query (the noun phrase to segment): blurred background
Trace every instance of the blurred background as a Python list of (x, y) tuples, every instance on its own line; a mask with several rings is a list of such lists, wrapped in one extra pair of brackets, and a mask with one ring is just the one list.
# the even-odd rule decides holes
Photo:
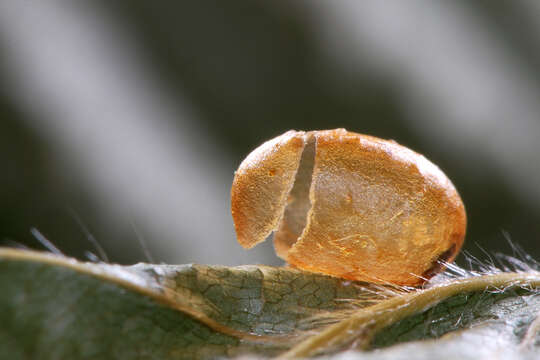
[(175, 263), (244, 264), (250, 263), (281, 264), (269, 241), (248, 252), (236, 244), (229, 205), (229, 193), (234, 171), (246, 155), (259, 144), (290, 129), (308, 130), (342, 128), (394, 140), (427, 156), (451, 178), (465, 202), (469, 223), (465, 249), (484, 260), (483, 250), (513, 254), (508, 238), (540, 260), (540, 106), (540, 1), (490, 2), (382, 1), (186, 1), (166, 2), (136, 1), (51, 2), (0, 1), (0, 245), (44, 249), (30, 230), (35, 228), (64, 253), (84, 260), (89, 253), (104, 257), (92, 242), (97, 241), (110, 261), (126, 264), (142, 261)]

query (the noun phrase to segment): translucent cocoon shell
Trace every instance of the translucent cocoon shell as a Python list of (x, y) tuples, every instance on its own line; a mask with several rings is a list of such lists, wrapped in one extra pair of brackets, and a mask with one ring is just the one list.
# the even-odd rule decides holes
[(232, 213), (239, 243), (248, 249), (263, 241), (275, 230), (274, 243), (277, 254), (293, 266), (305, 270), (353, 280), (404, 285), (419, 285), (443, 269), (443, 263), (452, 261), (461, 247), (465, 236), (466, 218), (464, 206), (454, 186), (440, 169), (421, 155), (394, 142), (337, 129), (311, 132), (290, 131), (263, 144), (248, 155), (236, 172), (231, 192)]

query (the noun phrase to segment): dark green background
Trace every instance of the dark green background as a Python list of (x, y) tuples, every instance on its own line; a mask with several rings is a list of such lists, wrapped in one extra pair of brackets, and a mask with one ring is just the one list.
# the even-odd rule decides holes
[[(453, 181), (465, 201), (469, 222), (466, 249), (481, 258), (486, 258), (478, 245), (491, 252), (512, 253), (503, 231), (535, 258), (540, 258), (540, 204), (518, 195), (519, 181), (511, 182), (512, 176), (488, 159), (476, 155), (475, 144), (466, 144), (471, 151), (467, 156), (455, 155), (455, 150), (446, 143), (438, 144), (411, 125), (411, 114), (401, 98), (408, 76), (382, 76), (360, 61), (353, 72), (346, 75), (320, 51), (320, 20), (309, 2), (244, 1), (196, 1), (160, 2), (142, 1), (96, 2), (84, 9), (95, 8), (111, 22), (116, 23), (144, 55), (144, 61), (161, 87), (195, 110), (194, 127), (232, 160), (225, 165), (231, 174), (246, 154), (260, 143), (289, 129), (324, 129), (342, 127), (358, 132), (393, 139), (425, 155), (444, 170)], [(9, 245), (13, 241), (34, 248), (41, 248), (28, 231), (35, 226), (66, 254), (82, 258), (86, 250), (94, 251), (69, 210), (74, 209), (104, 248), (112, 261), (131, 263), (145, 259), (138, 245), (120, 247), (114, 244), (133, 242), (133, 231), (119, 220), (116, 227), (104, 223), (100, 215), (102, 204), (97, 196), (79, 183), (74, 170), (68, 171), (64, 168), (57, 147), (32, 126), (33, 120), (17, 97), (5, 60), (14, 39), (7, 33), (0, 34), (0, 241)], [(473, 21), (502, 45), (498, 54), (515, 58), (527, 66), (528, 81), (537, 87), (540, 71), (540, 47), (535, 26), (540, 22), (540, 15), (530, 13), (524, 2), (477, 2), (454, 2), (465, 18)], [(151, 251), (157, 259), (177, 262), (206, 261), (183, 256), (185, 249), (179, 249), (167, 259), (151, 239), (157, 235), (142, 227)], [(514, 122), (519, 128), (521, 119), (517, 117), (497, 119), (502, 122)], [(205, 211), (204, 203), (188, 205), (195, 211)], [(228, 251), (239, 254), (244, 250), (232, 243)], [(492, 129), (486, 126), (485, 133), (488, 138)], [(506, 104), (491, 104), (503, 110)], [(428, 108), (430, 99), (426, 97), (424, 105)], [(433, 71), (426, 62), (426, 72)], [(540, 162), (529, 165), (536, 169)], [(396, 68), (398, 74), (407, 70)], [(64, 101), (71, 101), (67, 93)]]

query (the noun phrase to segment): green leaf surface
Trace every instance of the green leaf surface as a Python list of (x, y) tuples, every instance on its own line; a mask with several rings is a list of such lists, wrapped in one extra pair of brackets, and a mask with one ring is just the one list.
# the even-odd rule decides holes
[(407, 292), (393, 288), (353, 282), (291, 269), (260, 266), (227, 267), (196, 265), (158, 265), (140, 264), (132, 266), (86, 263), (50, 254), (0, 248), (0, 359), (206, 359), (247, 355), (258, 357), (288, 357), (324, 355), (340, 358), (384, 359), (389, 358), (432, 358), (436, 352), (439, 359), (476, 358), (480, 355), (504, 353), (517, 357), (537, 356), (536, 333), (539, 327), (540, 299), (537, 288), (540, 284), (538, 273), (510, 273), (455, 280)]

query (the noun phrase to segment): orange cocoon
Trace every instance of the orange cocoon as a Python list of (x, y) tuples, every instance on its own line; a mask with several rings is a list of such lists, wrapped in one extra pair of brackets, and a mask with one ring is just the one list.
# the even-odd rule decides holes
[(441, 170), (423, 156), (395, 142), (338, 129), (310, 132), (290, 131), (263, 144), (248, 155), (236, 172), (231, 192), (232, 214), (239, 243), (248, 249), (263, 241), (275, 230), (274, 243), (277, 254), (295, 268), (353, 280), (402, 285), (419, 285), (445, 268), (443, 263), (452, 261), (462, 246), (466, 228), (466, 218), (464, 206), (454, 186)]

